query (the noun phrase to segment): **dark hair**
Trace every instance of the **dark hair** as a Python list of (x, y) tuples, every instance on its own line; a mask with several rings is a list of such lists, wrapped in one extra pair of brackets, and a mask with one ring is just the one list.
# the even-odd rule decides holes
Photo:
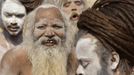
[(37, 7), (42, 4), (43, 0), (18, 0), (25, 6), (27, 13), (28, 13), (35, 9)]
[[(93, 9), (97, 9), (101, 12), (110, 17), (114, 18), (114, 19), (123, 23), (124, 24), (122, 24), (125, 28), (127, 30), (123, 32), (122, 30), (121, 33), (122, 31), (125, 35), (125, 33), (126, 32), (127, 36), (130, 37), (134, 38), (134, 0), (101, 0), (97, 2), (96, 3), (93, 7)], [(131, 61), (134, 59), (128, 56), (125, 56), (125, 53), (130, 53), (132, 55), (134, 55), (132, 51), (133, 50), (132, 46), (134, 46), (133, 43), (130, 48), (124, 49), (124, 52), (126, 49), (126, 52), (125, 51), (124, 56), (122, 53), (118, 51), (118, 52), (120, 55), (120, 62), (118, 68), (121, 73), (121, 75), (130, 75), (130, 74), (132, 70), (133, 65), (134, 67), (134, 62)], [(130, 40), (129, 38), (125, 41), (128, 41), (128, 43), (126, 43), (126, 46), (126, 47), (130, 47), (128, 46), (127, 45), (129, 45), (129, 42), (130, 41), (132, 41), (132, 42), (130, 42), (131, 44), (133, 41), (133, 40)], [(123, 43), (125, 43), (124, 41)], [(121, 45), (120, 43), (119, 45)], [(123, 47), (122, 45), (121, 47)], [(125, 44), (124, 45), (125, 47)]]
[(119, 20), (117, 20), (111, 17), (109, 17), (100, 12), (93, 9), (90, 9), (89, 7), (89, 9), (82, 13), (80, 17), (80, 20), (78, 22), (78, 27), (80, 30), (86, 28), (85, 30), (87, 30), (90, 34), (94, 35), (97, 39), (99, 39), (106, 48), (108, 48), (108, 50), (113, 50), (117, 51), (118, 54), (119, 52), (120, 57), (123, 58), (128, 59), (133, 65), (134, 61), (134, 50), (133, 52), (134, 48), (134, 39), (132, 33), (130, 36), (130, 32), (128, 32), (132, 30), (129, 30), (123, 22)]

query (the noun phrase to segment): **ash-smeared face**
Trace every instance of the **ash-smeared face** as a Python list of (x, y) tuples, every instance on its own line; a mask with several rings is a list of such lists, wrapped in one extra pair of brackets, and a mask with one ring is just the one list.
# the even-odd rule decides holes
[(49, 7), (51, 8), (40, 8), (37, 10), (36, 17), (35, 25), (33, 34), (34, 36), (34, 41), (39, 42), (37, 43), (47, 47), (53, 47), (59, 45), (61, 45), (63, 42), (65, 38), (65, 24), (63, 20), (63, 17), (60, 11), (58, 11), (60, 10), (54, 7)]
[(98, 46), (100, 45), (97, 45), (98, 41), (95, 37), (89, 34), (83, 36), (79, 39), (81, 40), (78, 40), (76, 47), (76, 52), (79, 63), (79, 65), (76, 72), (76, 75), (100, 75), (99, 73), (101, 69), (100, 58), (97, 53), (97, 50), (99, 50), (102, 48)]
[(8, 1), (9, 0), (5, 1), (2, 7), (2, 11), (1, 12), (2, 18), (4, 29), (6, 29), (6, 32), (7, 30), (9, 34), (15, 36), (21, 32), (23, 27), (24, 20), (26, 15), (26, 11), (24, 6), (20, 4), (14, 3), (16, 2)]
[(67, 15), (71, 21), (78, 21), (79, 17), (79, 16), (82, 12), (84, 9), (84, 4), (82, 0), (69, 0), (63, 4), (63, 9), (62, 7), (63, 10)]

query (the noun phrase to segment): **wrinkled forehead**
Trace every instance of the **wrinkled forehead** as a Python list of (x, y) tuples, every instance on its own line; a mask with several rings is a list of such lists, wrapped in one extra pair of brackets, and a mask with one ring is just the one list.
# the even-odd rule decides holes
[(45, 8), (42, 7), (38, 9), (35, 16), (36, 19), (35, 19), (37, 23), (40, 19), (46, 18), (51, 19), (61, 19), (59, 20), (63, 21), (63, 17), (59, 9), (55, 7)]
[(2, 5), (2, 10), (3, 12), (14, 13), (20, 13), (25, 14), (26, 12), (25, 7), (23, 5), (15, 3), (16, 2), (4, 2), (3, 7)]

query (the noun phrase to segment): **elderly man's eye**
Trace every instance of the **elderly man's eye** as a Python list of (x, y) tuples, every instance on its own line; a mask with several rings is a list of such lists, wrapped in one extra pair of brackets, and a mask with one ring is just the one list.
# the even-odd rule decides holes
[(71, 3), (72, 2), (68, 2), (64, 4), (63, 7), (69, 7)]
[(82, 1), (75, 1), (74, 3), (79, 6), (82, 4)]
[(37, 29), (44, 29), (46, 27), (43, 25), (39, 26), (37, 26)]
[(51, 27), (58, 29), (63, 28), (63, 27), (56, 24), (55, 24)]

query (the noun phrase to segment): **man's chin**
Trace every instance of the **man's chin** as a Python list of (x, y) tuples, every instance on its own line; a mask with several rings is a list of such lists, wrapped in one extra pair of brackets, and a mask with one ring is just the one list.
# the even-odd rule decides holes
[(16, 36), (21, 32), (17, 31), (19, 32), (10, 32), (8, 33), (12, 36)]

